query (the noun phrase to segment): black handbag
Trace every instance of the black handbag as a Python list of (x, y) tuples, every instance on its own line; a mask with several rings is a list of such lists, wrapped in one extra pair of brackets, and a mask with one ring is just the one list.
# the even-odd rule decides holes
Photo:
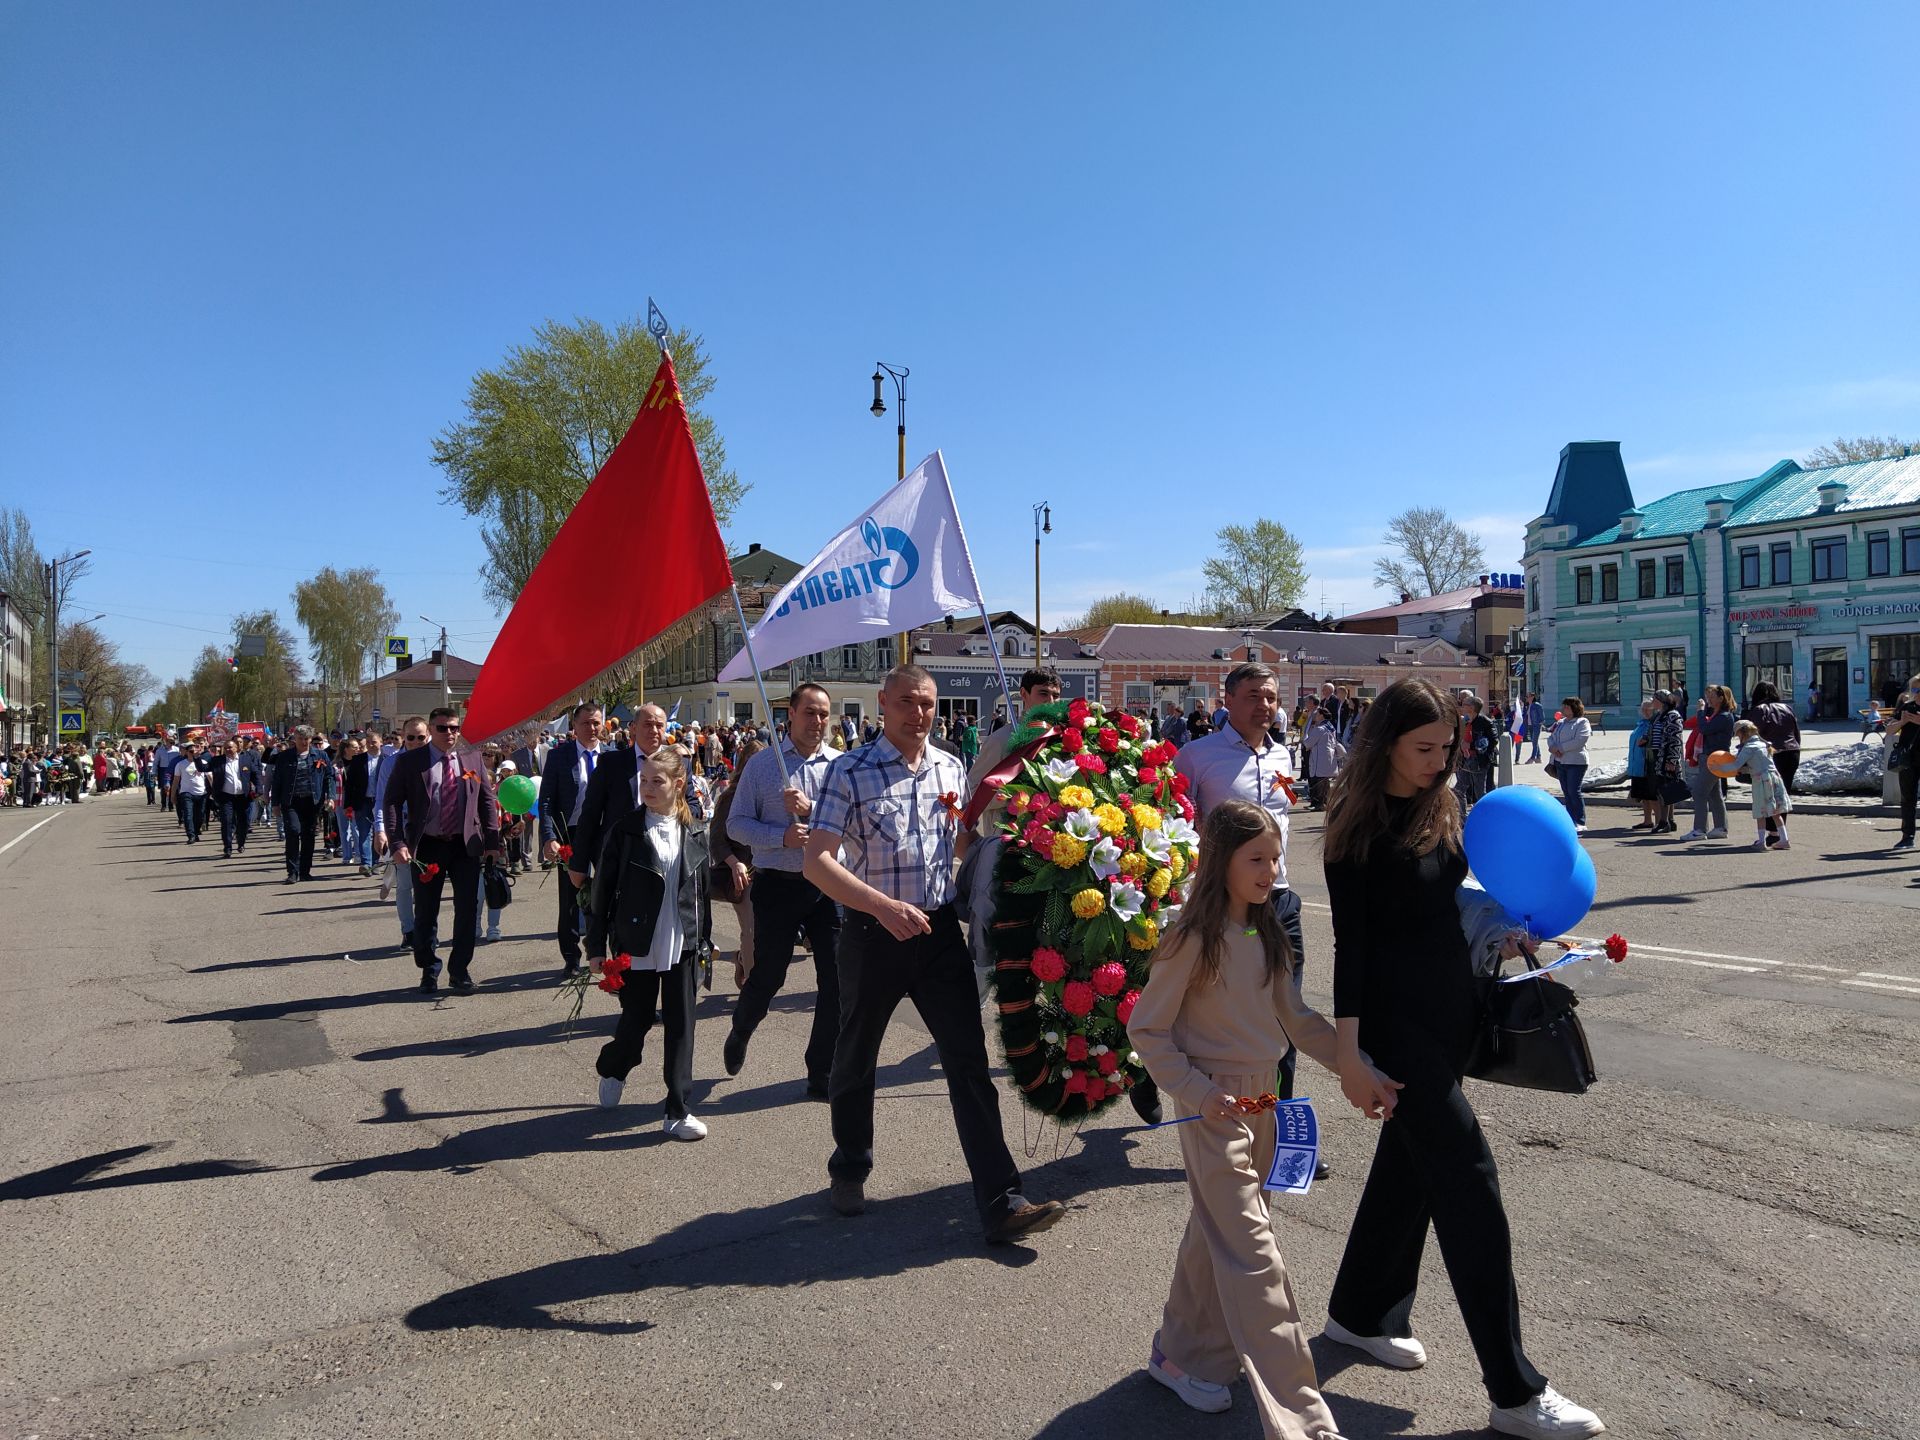
[(1914, 768), (1920, 759), (1920, 748), (1914, 740), (1914, 728), (1911, 724), (1903, 729), (1900, 739), (1888, 749), (1885, 762), (1887, 772), (1896, 774)]
[(1665, 804), (1680, 804), (1690, 800), (1691, 792), (1685, 780), (1677, 777), (1666, 777), (1661, 780), (1660, 799)]
[(490, 910), (502, 910), (512, 902), (513, 878), (503, 867), (490, 864), (485, 871), (484, 880), (485, 904)]
[(1574, 1012), (1579, 1001), (1572, 989), (1546, 976), (1509, 983), (1488, 982), (1479, 1029), (1464, 1072), (1469, 1076), (1496, 1084), (1573, 1094), (1583, 1094), (1598, 1078), (1585, 1032)]

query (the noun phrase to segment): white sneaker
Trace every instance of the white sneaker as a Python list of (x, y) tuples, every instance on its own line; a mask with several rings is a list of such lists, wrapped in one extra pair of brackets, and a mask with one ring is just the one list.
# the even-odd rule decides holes
[(495, 942), (499, 941), (501, 937), (501, 933), (498, 927), (490, 927), (487, 932), (485, 937), (487, 942)]
[(1174, 1393), (1190, 1408), (1206, 1413), (1219, 1413), (1228, 1410), (1232, 1403), (1229, 1387), (1179, 1372), (1157, 1355), (1150, 1355), (1147, 1369), (1150, 1376)]
[(1360, 1336), (1330, 1318), (1323, 1329), (1326, 1337), (1340, 1344), (1360, 1350), (1384, 1365), (1405, 1370), (1421, 1368), (1426, 1362), (1426, 1353), (1421, 1342), (1411, 1337)]
[(1529, 1437), (1533, 1440), (1554, 1440), (1558, 1437), (1588, 1437), (1603, 1433), (1607, 1427), (1594, 1413), (1575, 1404), (1550, 1387), (1521, 1406), (1491, 1409), (1490, 1421), (1492, 1429), (1501, 1434)]
[(694, 1116), (690, 1114), (680, 1117), (667, 1117), (662, 1128), (668, 1137), (679, 1141), (694, 1142), (704, 1139), (708, 1133), (708, 1127)]
[(602, 1076), (598, 1083), (598, 1103), (601, 1108), (614, 1108), (620, 1103), (624, 1089), (624, 1080)]
[(1724, 827), (1716, 827), (1707, 831), (1705, 839), (1723, 839), (1727, 837), (1729, 831)]
[(1696, 842), (1701, 841), (1707, 838), (1706, 833), (1695, 828), (1679, 838), (1681, 843)]

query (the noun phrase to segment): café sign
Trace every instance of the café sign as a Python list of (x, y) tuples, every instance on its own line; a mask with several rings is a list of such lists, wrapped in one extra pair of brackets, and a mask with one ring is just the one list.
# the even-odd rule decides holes
[(1896, 601), (1846, 602), (1824, 605), (1803, 604), (1731, 609), (1728, 618), (1732, 624), (1802, 624), (1819, 621), (1840, 622), (1896, 618), (1906, 616), (1920, 616), (1920, 600)]

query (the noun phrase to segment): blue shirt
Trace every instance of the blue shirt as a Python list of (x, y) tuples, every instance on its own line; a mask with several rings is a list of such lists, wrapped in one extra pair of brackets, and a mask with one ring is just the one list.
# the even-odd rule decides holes
[(940, 800), (950, 794), (963, 809), (968, 795), (967, 774), (958, 758), (928, 743), (918, 769), (909, 768), (900, 752), (883, 733), (870, 744), (836, 758), (829, 769), (811, 819), (811, 829), (840, 837), (846, 866), (858, 879), (889, 898), (931, 912), (949, 903), (954, 897), (953, 859), (960, 822)]
[[(804, 850), (784, 846), (785, 831), (794, 818), (786, 813), (780, 769), (771, 750), (762, 750), (748, 761), (735, 783), (735, 793), (727, 823), (727, 837), (751, 848), (754, 867), (798, 873), (803, 870)], [(789, 739), (782, 738), (781, 745), (792, 784), (817, 808), (828, 774), (837, 757), (835, 751), (823, 744), (812, 758), (802, 758)]]

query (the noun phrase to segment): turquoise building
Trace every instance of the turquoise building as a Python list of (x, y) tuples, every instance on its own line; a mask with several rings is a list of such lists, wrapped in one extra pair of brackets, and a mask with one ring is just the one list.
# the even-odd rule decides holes
[(1920, 453), (1809, 471), (1786, 459), (1754, 478), (1678, 492), (1636, 506), (1616, 442), (1575, 442), (1563, 448), (1546, 511), (1528, 525), (1525, 544), (1527, 689), (1539, 691), (1549, 715), (1563, 696), (1579, 695), (1592, 715), (1614, 725), (1634, 718), (1640, 699), (1655, 690), (1681, 688), (1696, 698), (1707, 684), (1731, 684), (1744, 707), (1755, 683), (1768, 679), (1806, 715), (1810, 685), (1818, 684), (1823, 716), (1854, 715), (1874, 697), (1884, 702), (1920, 670)]

